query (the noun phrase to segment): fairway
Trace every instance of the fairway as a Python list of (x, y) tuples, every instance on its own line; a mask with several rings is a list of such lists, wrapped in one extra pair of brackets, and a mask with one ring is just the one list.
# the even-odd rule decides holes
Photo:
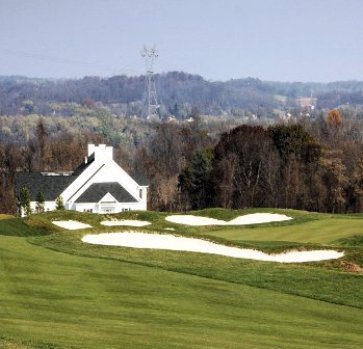
[[(28, 349), (109, 348), (327, 348), (360, 348), (363, 340), (362, 330), (363, 322), (362, 276), (331, 269), (329, 262), (324, 269), (319, 263), (304, 265), (284, 265), (191, 253), (84, 245), (79, 239), (85, 232), (55, 232), (49, 235), (29, 236), (0, 236), (0, 348)], [(95, 226), (103, 219), (80, 214), (76, 219)], [(154, 222), (152, 229), (162, 228), (164, 216), (156, 214), (148, 219)], [(54, 219), (54, 214), (39, 216), (39, 223)], [(312, 222), (279, 226), (292, 229)], [(262, 228), (275, 230), (277, 226)], [(38, 219), (35, 215), (32, 224)]]
[(285, 241), (309, 243), (316, 243), (329, 244), (339, 239), (355, 235), (363, 235), (363, 217), (339, 218), (326, 217), (322, 216), (320, 220), (314, 220), (301, 224), (297, 224), (292, 227), (291, 225), (266, 226), (252, 227), (225, 228), (222, 230), (211, 230), (209, 234), (235, 241), (243, 241), (247, 240), (260, 241)]

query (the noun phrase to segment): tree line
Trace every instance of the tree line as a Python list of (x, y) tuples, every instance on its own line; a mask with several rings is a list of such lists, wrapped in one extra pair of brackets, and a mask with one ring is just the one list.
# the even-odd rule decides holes
[[(20, 142), (11, 138), (8, 142), (0, 141), (0, 211), (14, 213), (16, 209), (16, 199), (14, 195), (14, 176), (17, 171), (72, 171), (82, 162), (88, 143), (105, 143), (113, 145), (116, 161), (135, 178), (146, 177), (149, 184), (149, 209), (156, 210), (179, 211), (209, 207), (243, 208), (250, 207), (271, 207), (290, 208), (324, 212), (363, 212), (363, 126), (360, 120), (352, 118), (343, 110), (333, 109), (313, 120), (307, 118), (273, 125), (245, 124), (237, 126), (219, 120), (214, 124), (207, 123), (210, 119), (196, 115), (192, 122), (156, 122), (123, 124), (122, 129), (116, 129), (120, 124), (112, 124), (103, 129), (98, 123), (97, 132), (92, 129), (79, 129), (75, 134), (68, 131), (53, 133), (48, 120), (39, 118), (28, 138)], [(113, 134), (122, 134), (122, 141)]]
[(268, 127), (241, 125), (223, 134), (215, 147), (196, 152), (179, 176), (179, 189), (187, 203), (186, 209), (196, 209), (215, 206), (229, 208), (266, 207), (292, 208), (313, 211), (338, 213), (349, 212), (363, 212), (363, 150), (361, 141), (354, 141), (349, 134), (344, 133), (343, 121), (339, 110), (331, 110), (320, 126), (320, 130), (316, 130), (317, 123), (309, 125), (313, 132), (309, 132), (302, 124), (281, 124)]

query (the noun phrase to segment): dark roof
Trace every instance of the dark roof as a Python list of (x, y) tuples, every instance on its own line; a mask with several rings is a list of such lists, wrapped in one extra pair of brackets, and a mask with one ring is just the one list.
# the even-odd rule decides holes
[(15, 178), (15, 188), (16, 194), (19, 198), (21, 187), (27, 187), (30, 193), (30, 197), (31, 201), (36, 201), (38, 195), (40, 191), (44, 196), (45, 201), (52, 201), (56, 199), (64, 190), (67, 187), (74, 181), (77, 176), (70, 175), (66, 176), (61, 175), (53, 176), (44, 175), (39, 172), (32, 172), (30, 173), (24, 172), (20, 173), (16, 173)]
[(95, 183), (90, 186), (75, 202), (78, 203), (99, 202), (108, 192), (119, 202), (137, 202), (137, 200), (124, 188), (117, 182), (107, 182), (105, 183)]
[[(45, 201), (53, 201), (92, 163), (95, 159), (94, 153), (87, 158), (87, 162), (82, 164), (74, 171), (70, 173), (58, 173), (48, 174), (45, 172), (19, 172), (15, 174), (15, 188), (16, 196), (19, 197), (21, 188), (25, 186), (29, 189), (31, 201), (36, 201), (39, 191), (43, 194)], [(111, 182), (109, 183), (95, 184), (94, 184), (81, 195), (77, 202), (97, 202), (108, 192), (116, 198), (120, 202), (136, 202), (136, 200), (121, 186), (116, 182)], [(139, 175), (133, 176), (131, 175), (140, 186), (147, 185), (147, 181), (145, 177)], [(109, 186), (110, 190), (105, 191), (108, 187)], [(91, 188), (93, 188), (91, 193), (89, 192)], [(102, 197), (98, 197), (103, 193)]]
[(74, 176), (79, 176), (91, 163), (95, 160), (95, 156), (93, 152), (91, 155), (87, 157), (87, 163), (83, 162), (73, 173)]
[(148, 186), (148, 181), (145, 175), (144, 174), (136, 173), (130, 173), (130, 176), (136, 181), (139, 186)]
[(66, 173), (54, 173), (51, 175), (47, 174), (47, 172), (19, 172), (15, 174), (15, 192), (17, 197), (21, 196), (20, 195), (20, 191), (23, 186), (27, 187), (30, 193), (30, 200), (35, 202), (40, 191), (43, 194), (45, 201), (54, 201), (76, 178), (94, 161), (94, 157), (90, 156), (87, 160), (87, 164), (83, 163), (72, 173), (67, 175), (63, 175)]

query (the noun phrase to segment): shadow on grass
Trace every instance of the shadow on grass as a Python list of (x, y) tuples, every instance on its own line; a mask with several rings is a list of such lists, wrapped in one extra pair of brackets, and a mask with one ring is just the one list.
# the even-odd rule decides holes
[(9, 236), (17, 236), (21, 237), (28, 236), (34, 236), (45, 235), (49, 234), (48, 228), (42, 226), (32, 227), (25, 223), (24, 219), (13, 217), (15, 218), (4, 219), (0, 220), (0, 235)]

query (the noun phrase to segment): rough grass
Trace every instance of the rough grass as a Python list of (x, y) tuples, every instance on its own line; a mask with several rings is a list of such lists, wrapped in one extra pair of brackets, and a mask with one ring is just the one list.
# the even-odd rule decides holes
[(14, 218), (14, 216), (13, 215), (5, 214), (0, 214), (0, 220)]
[[(267, 210), (296, 217), (294, 221), (269, 224), (259, 227), (185, 227), (165, 222), (166, 213), (136, 212), (114, 215), (115, 219), (136, 219), (152, 221), (152, 226), (136, 230), (168, 232), (164, 228), (174, 227), (177, 234), (192, 236), (208, 236), (219, 241), (270, 250), (279, 250), (289, 248), (341, 247), (348, 255), (340, 261), (302, 264), (278, 264), (192, 253), (89, 245), (81, 242), (82, 235), (92, 232), (130, 230), (118, 227), (111, 228), (100, 225), (105, 216), (72, 212), (54, 212), (34, 216), (26, 220), (15, 218), (12, 231), (9, 222), (0, 221), (0, 349), (135, 348), (360, 348), (363, 341), (362, 327), (363, 323), (363, 277), (358, 273), (344, 272), (343, 264), (362, 259), (361, 230), (353, 237), (349, 226), (362, 221), (361, 216), (334, 216), (295, 211)], [(69, 231), (58, 228), (50, 221), (71, 219), (91, 224), (92, 228), (80, 231)], [(193, 213), (228, 220), (247, 211), (229, 211), (216, 209)], [(319, 228), (298, 240), (294, 231), (313, 226), (318, 221), (324, 222)], [(246, 232), (261, 235), (259, 239), (234, 239), (234, 234)], [(331, 226), (344, 219), (347, 230), (342, 236)], [(278, 239), (278, 229), (284, 229), (284, 239)], [(35, 235), (39, 228), (44, 236)], [(327, 230), (334, 235), (329, 241)], [(250, 209), (247, 213), (263, 211)]]
[(15, 217), (10, 216), (5, 218), (0, 219), (0, 235), (13, 236), (28, 236), (48, 234), (48, 231), (41, 228), (36, 229), (26, 223), (26, 220)]
[(333, 241), (338, 245), (345, 246), (363, 246), (363, 235), (354, 235), (346, 238), (338, 239), (337, 241)]

